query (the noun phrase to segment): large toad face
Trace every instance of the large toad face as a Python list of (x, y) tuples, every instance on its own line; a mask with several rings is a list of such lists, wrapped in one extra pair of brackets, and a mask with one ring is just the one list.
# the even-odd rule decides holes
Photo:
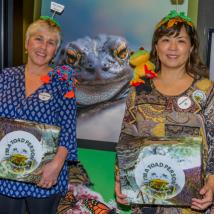
[(127, 89), (132, 75), (132, 71), (129, 65), (129, 52), (126, 40), (119, 36), (115, 36), (102, 34), (94, 38), (86, 37), (78, 39), (74, 41), (68, 43), (63, 51), (61, 52), (59, 62), (58, 64), (66, 64), (70, 65), (76, 69), (77, 73), (77, 79), (79, 83), (77, 87), (77, 101), (79, 105), (90, 105), (108, 101), (116, 97), (122, 97), (119, 95), (124, 94), (124, 88)]

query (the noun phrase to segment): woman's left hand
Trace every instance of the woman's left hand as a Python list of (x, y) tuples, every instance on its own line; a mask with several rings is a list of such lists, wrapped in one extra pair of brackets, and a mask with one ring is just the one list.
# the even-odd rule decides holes
[(65, 147), (61, 146), (59, 146), (53, 160), (44, 165), (39, 172), (36, 173), (36, 175), (40, 175), (42, 177), (37, 185), (40, 187), (45, 188), (50, 188), (56, 184), (60, 172), (63, 167), (64, 164), (68, 153), (68, 151)]
[(208, 208), (210, 206), (211, 206), (213, 199), (213, 193), (212, 189), (209, 185), (205, 185), (200, 191), (200, 195), (202, 195), (202, 199), (198, 199), (194, 198), (192, 200), (192, 204), (191, 208), (197, 210), (204, 210)]
[(35, 174), (41, 176), (41, 178), (38, 184), (36, 184), (40, 187), (45, 188), (50, 188), (56, 184), (57, 182), (58, 176), (61, 170), (61, 166), (59, 166), (59, 164), (55, 161), (53, 160), (44, 165), (38, 173)]

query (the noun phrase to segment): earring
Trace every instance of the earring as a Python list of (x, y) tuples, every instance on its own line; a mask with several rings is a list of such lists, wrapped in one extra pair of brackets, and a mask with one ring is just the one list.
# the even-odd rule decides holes
[(191, 67), (191, 57), (189, 55), (188, 62), (188, 69), (192, 68)]
[(28, 54), (28, 51), (26, 49), (24, 53), (27, 54)]
[(49, 63), (49, 64), (53, 66), (54, 64), (55, 66), (55, 61), (53, 57)]
[(155, 65), (155, 69), (158, 73), (160, 70), (160, 60), (158, 56), (158, 55), (157, 53)]

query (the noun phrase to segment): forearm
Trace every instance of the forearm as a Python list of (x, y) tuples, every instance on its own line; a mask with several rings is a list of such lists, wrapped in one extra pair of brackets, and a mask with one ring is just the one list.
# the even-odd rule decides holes
[(214, 174), (209, 174), (206, 180), (206, 184), (212, 191), (214, 195)]
[(59, 146), (57, 150), (57, 152), (55, 156), (54, 157), (53, 162), (55, 162), (59, 168), (62, 168), (66, 159), (66, 158), (68, 154), (68, 150), (63, 146)]

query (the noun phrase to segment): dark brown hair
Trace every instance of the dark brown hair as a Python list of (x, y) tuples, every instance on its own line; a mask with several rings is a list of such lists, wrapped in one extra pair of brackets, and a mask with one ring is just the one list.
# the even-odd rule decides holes
[(199, 43), (198, 36), (196, 30), (194, 26), (190, 26), (188, 23), (184, 22), (179, 22), (171, 27), (167, 29), (167, 25), (168, 21), (155, 30), (152, 41), (152, 47), (150, 55), (150, 59), (155, 65), (157, 73), (161, 68), (161, 63), (159, 60), (156, 49), (155, 47), (159, 39), (164, 36), (169, 36), (173, 35), (178, 36), (180, 32), (182, 27), (184, 27), (190, 39), (191, 45), (193, 48), (192, 52), (191, 52), (189, 60), (186, 63), (186, 72), (193, 77), (198, 79), (202, 77), (208, 77), (208, 70), (205, 64), (203, 64), (200, 58), (199, 53)]

